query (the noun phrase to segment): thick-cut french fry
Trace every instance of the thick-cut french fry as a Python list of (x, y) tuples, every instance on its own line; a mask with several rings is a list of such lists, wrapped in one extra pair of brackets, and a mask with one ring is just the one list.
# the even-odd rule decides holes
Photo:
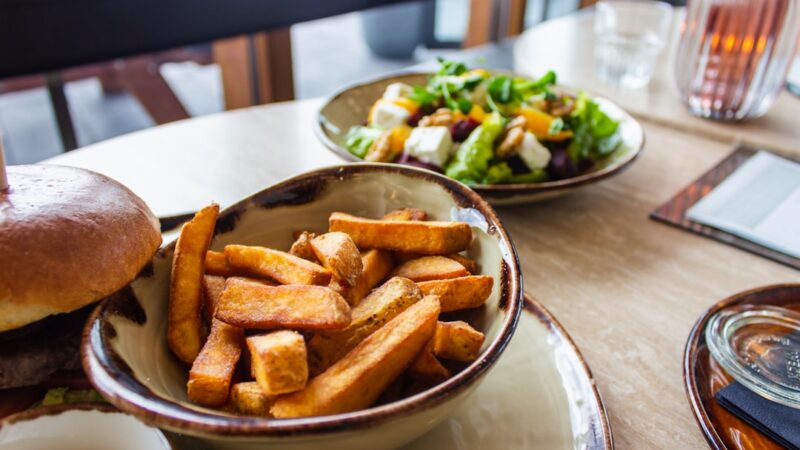
[(413, 380), (429, 385), (437, 384), (451, 377), (450, 371), (444, 366), (441, 363), (433, 353), (432, 348), (432, 341), (430, 341), (417, 356), (408, 369), (408, 373)]
[(457, 253), (447, 255), (447, 257), (456, 261), (466, 268), (469, 274), (476, 274), (477, 270), (477, 263), (473, 260), (462, 255)]
[[(385, 214), (382, 218), (382, 220), (398, 221), (398, 220), (411, 221), (423, 221), (427, 220), (427, 213), (423, 210), (415, 208), (403, 208), (401, 209), (395, 210)], [(396, 263), (401, 264), (412, 259), (416, 259), (422, 255), (406, 252), (393, 252)]]
[(226, 278), (226, 282), (229, 280), (237, 280), (242, 281), (259, 284), (267, 286), (278, 286), (278, 284), (270, 280), (263, 278), (256, 278), (240, 276), (236, 276), (232, 277)]
[(477, 358), (482, 344), (485, 338), (484, 334), (474, 329), (467, 323), (463, 321), (455, 321), (453, 322), (438, 322), (431, 346), (433, 354), (441, 358), (461, 361), (466, 362), (471, 362)]
[(199, 211), (192, 220), (184, 225), (176, 244), (172, 264), (167, 329), (167, 342), (173, 353), (181, 360), (188, 364), (192, 363), (202, 347), (202, 336), (203, 330), (201, 314), (202, 304), (202, 285), (205, 258), (213, 233), (220, 206), (213, 204)]
[(322, 264), (327, 269), (331, 271), (336, 279), (351, 287), (355, 285), (363, 269), (361, 255), (357, 247), (350, 237), (346, 233), (332, 232), (317, 236), (310, 241), (310, 245), (316, 257)]
[(360, 248), (376, 248), (432, 255), (455, 253), (465, 250), (470, 245), (472, 238), (472, 232), (469, 224), (457, 222), (392, 221), (367, 219), (338, 212), (333, 212), (329, 219), (329, 230), (347, 233)]
[(318, 264), (318, 260), (311, 246), (310, 241), (317, 236), (313, 233), (306, 231), (302, 231), (297, 237), (295, 241), (288, 252), (293, 255)]
[(365, 252), (361, 256), (363, 270), (355, 285), (351, 288), (345, 289), (343, 294), (351, 306), (356, 306), (369, 294), (370, 290), (387, 277), (393, 268), (393, 260), (390, 252), (383, 250), (372, 249)]
[(342, 296), (326, 287), (319, 286), (297, 285), (270, 286), (238, 279), (228, 279), (215, 315), (216, 318), (230, 324), (244, 328), (266, 329), (285, 328), (310, 330), (339, 329), (346, 327), (350, 322), (350, 308)]
[(242, 270), (237, 270), (229, 265), (223, 252), (209, 250), (205, 256), (205, 274), (227, 277), (234, 276), (238, 274), (242, 274)]
[(203, 278), (204, 308), (205, 317), (207, 318), (210, 325), (215, 313), (217, 304), (218, 304), (225, 286), (226, 279), (222, 276), (210, 275), (206, 274)]
[(427, 220), (427, 212), (421, 209), (415, 208), (402, 208), (390, 212), (385, 214), (382, 219), (385, 220), (416, 221), (423, 221)]
[(442, 308), (442, 312), (447, 312), (478, 307), (484, 304), (491, 293), (493, 282), (492, 276), (478, 275), (457, 278), (420, 282), (418, 284), (424, 295), (435, 295), (439, 296)]
[(256, 381), (264, 394), (272, 396), (294, 392), (303, 389), (306, 385), (308, 378), (308, 370), (306, 346), (302, 335), (294, 331), (282, 330), (263, 335), (247, 337), (247, 344), (252, 360), (252, 368)]
[(323, 267), (288, 253), (262, 247), (235, 245), (227, 245), (225, 249), (225, 255), (229, 264), (234, 267), (247, 270), (254, 273), (271, 278), (282, 284), (301, 284), (327, 286), (331, 278), (331, 272)]
[(278, 397), (271, 408), (271, 413), (278, 418), (301, 417), (349, 412), (368, 407), (410, 364), (419, 352), (433, 335), (440, 310), (438, 298), (430, 295), (411, 306), (368, 337), (349, 353), (323, 373), (311, 380), (304, 390)]
[(205, 275), (203, 279), (204, 295), (204, 309), (205, 315), (208, 319), (209, 325), (215, 314), (217, 306), (224, 290), (226, 280), (241, 280), (271, 286), (276, 286), (276, 284), (268, 280), (259, 278), (241, 277), (237, 276), (228, 278), (212, 275)]
[(309, 340), (308, 348), (310, 367), (312, 376), (322, 372), (355, 347), (368, 336), (413, 304), (423, 298), (420, 290), (414, 282), (405, 278), (396, 277), (389, 280), (381, 286), (373, 291), (357, 306), (350, 311), (352, 319), (349, 325), (341, 330), (318, 332)]
[(202, 349), (192, 364), (187, 385), (187, 392), (189, 400), (197, 404), (212, 407), (218, 407), (224, 405), (228, 400), (231, 381), (238, 361), (241, 355), (243, 340), (243, 329), (216, 320), (212, 320), (211, 331)]
[(394, 270), (393, 275), (408, 278), (417, 282), (461, 277), (470, 275), (464, 266), (452, 259), (442, 256), (425, 256), (408, 261), (400, 265)]
[(235, 411), (241, 414), (255, 416), (269, 416), (269, 410), (274, 398), (263, 393), (257, 382), (252, 381), (250, 382), (242, 382), (234, 384), (231, 388), (230, 402)]

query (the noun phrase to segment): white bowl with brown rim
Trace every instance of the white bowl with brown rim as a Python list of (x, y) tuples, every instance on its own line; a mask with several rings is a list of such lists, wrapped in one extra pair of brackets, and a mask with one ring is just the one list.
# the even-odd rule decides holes
[[(595, 97), (593, 99), (604, 113), (619, 123), (620, 145), (614, 152), (602, 159), (595, 162), (591, 168), (572, 177), (533, 183), (499, 184), (479, 184), (471, 187), (490, 203), (494, 205), (507, 205), (532, 203), (562, 196), (579, 189), (587, 187), (617, 175), (631, 166), (639, 156), (644, 148), (645, 136), (643, 128), (637, 120), (612, 101), (605, 98)], [(432, 74), (421, 72), (400, 72), (350, 86), (332, 95), (320, 108), (314, 128), (316, 135), (325, 147), (346, 161), (359, 162), (363, 160), (348, 151), (344, 144), (348, 131), (354, 126), (363, 124), (373, 103), (380, 98), (388, 85), (392, 83), (400, 82), (410, 85), (424, 85)], [(562, 91), (576, 93), (575, 89), (559, 87)]]
[(83, 346), (84, 367), (94, 387), (115, 406), (154, 426), (190, 436), (213, 448), (263, 448), (271, 446), (289, 449), (367, 449), (396, 448), (420, 436), (451, 415), (484, 378), (506, 348), (517, 324), (522, 302), (522, 278), (514, 246), (492, 208), (469, 187), (433, 172), (391, 164), (355, 164), (317, 170), (285, 180), (237, 203), (221, 212), (210, 248), (218, 250), (231, 243), (289, 248), (294, 230), (326, 231), (328, 215), (335, 210), (368, 217), (378, 217), (401, 206), (425, 209), (433, 220), (458, 220), (472, 225), (474, 239), (466, 254), (477, 261), (480, 274), (493, 275), (495, 282), (488, 304), (460, 315), (487, 335), (478, 359), (444, 382), (419, 394), (391, 403), (349, 413), (296, 419), (276, 419), (238, 416), (192, 404), (186, 398), (187, 369), (168, 351), (166, 340), (166, 316), (173, 243), (161, 249), (146, 270), (128, 287), (103, 302), (93, 313), (86, 327)]

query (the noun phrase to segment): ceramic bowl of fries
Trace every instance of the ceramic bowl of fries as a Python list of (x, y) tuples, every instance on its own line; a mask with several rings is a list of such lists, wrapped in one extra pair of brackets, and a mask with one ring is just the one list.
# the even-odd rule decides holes
[(162, 248), (137, 280), (98, 306), (87, 324), (83, 346), (84, 367), (95, 388), (113, 404), (150, 425), (178, 433), (198, 445), (214, 448), (263, 448), (271, 445), (295, 449), (364, 449), (397, 448), (417, 438), (447, 418), (486, 376), (512, 337), (522, 305), (522, 280), (515, 249), (493, 209), (468, 187), (430, 171), (387, 164), (357, 164), (316, 170), (281, 182), (222, 211), (212, 203), (182, 227), (178, 240)]

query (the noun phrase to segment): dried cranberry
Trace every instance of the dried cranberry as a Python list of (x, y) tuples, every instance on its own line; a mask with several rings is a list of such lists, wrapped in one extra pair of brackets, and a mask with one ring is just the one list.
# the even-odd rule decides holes
[(577, 166), (564, 149), (557, 149), (552, 152), (551, 158), (548, 166), (547, 171), (551, 178), (556, 180), (570, 178), (576, 176), (578, 172)]
[(420, 108), (413, 114), (407, 119), (407, 123), (409, 126), (416, 127), (421, 119), (423, 117), (426, 115), (421, 108)]
[(402, 164), (426, 169), (441, 173), (443, 172), (441, 168), (435, 164), (424, 162), (410, 155), (405, 151), (396, 162)]
[(461, 120), (455, 123), (450, 127), (450, 131), (453, 141), (457, 142), (461, 142), (465, 141), (472, 131), (480, 125), (480, 123), (470, 118), (466, 118), (468, 119)]

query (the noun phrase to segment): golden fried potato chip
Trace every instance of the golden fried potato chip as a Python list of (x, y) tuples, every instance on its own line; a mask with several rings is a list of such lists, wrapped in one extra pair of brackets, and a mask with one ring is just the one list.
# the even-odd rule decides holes
[(227, 245), (225, 249), (225, 255), (229, 264), (236, 268), (244, 269), (256, 274), (267, 277), (283, 284), (298, 284), (328, 286), (331, 278), (331, 272), (321, 266), (288, 253), (262, 247), (237, 245)]
[(491, 276), (481, 275), (468, 276), (443, 280), (438, 280), (419, 282), (418, 284), (424, 295), (435, 295), (439, 296), (442, 308), (442, 312), (447, 312), (475, 308), (484, 305), (492, 291), (493, 279)]
[(192, 364), (187, 385), (187, 392), (189, 400), (200, 405), (212, 407), (218, 407), (223, 405), (228, 401), (231, 381), (238, 361), (241, 355), (243, 340), (243, 329), (213, 319), (210, 333), (204, 345)]
[(293, 392), (303, 389), (306, 385), (308, 378), (308, 370), (306, 346), (302, 335), (294, 331), (282, 330), (267, 334), (248, 337), (246, 341), (252, 360), (252, 370), (258, 384), (264, 394), (271, 396)]
[(234, 268), (229, 265), (223, 252), (209, 250), (205, 256), (205, 274), (227, 277), (234, 276), (238, 274), (242, 274), (242, 271)]
[(320, 263), (313, 251), (310, 241), (317, 236), (313, 233), (306, 231), (302, 231), (296, 238), (289, 251), (290, 254), (315, 263)]
[(338, 329), (346, 327), (350, 322), (350, 308), (342, 296), (328, 288), (320, 286), (295, 285), (270, 286), (238, 279), (228, 279), (215, 315), (216, 318), (232, 325), (248, 329), (268, 329), (283, 328), (309, 330)]
[(451, 377), (451, 372), (441, 363), (433, 353), (432, 348), (432, 341), (429, 341), (423, 349), (417, 356), (408, 369), (408, 373), (411, 378), (416, 381), (428, 385), (432, 385), (440, 383)]
[(440, 309), (438, 299), (430, 295), (411, 306), (364, 340), (345, 356), (324, 372), (310, 381), (305, 389), (291, 394), (279, 396), (271, 407), (271, 413), (278, 418), (302, 417), (343, 413), (369, 407), (389, 385), (405, 370), (434, 334)]
[(202, 284), (205, 258), (215, 228), (220, 206), (213, 204), (199, 211), (192, 220), (184, 224), (176, 244), (172, 264), (167, 325), (167, 339), (169, 347), (178, 358), (188, 364), (192, 363), (202, 347), (203, 326), (201, 315), (203, 292)]
[(467, 276), (470, 274), (465, 267), (456, 261), (447, 257), (441, 256), (425, 256), (419, 258), (410, 260), (400, 265), (394, 270), (393, 275), (408, 278), (416, 282), (423, 281), (437, 280)]
[(360, 252), (351, 238), (347, 234), (338, 232), (330, 232), (315, 237), (310, 241), (310, 245), (317, 259), (321, 262), (322, 266), (331, 271), (336, 279), (351, 287), (355, 286), (363, 270), (363, 265)]
[(474, 361), (478, 356), (485, 337), (483, 333), (476, 330), (467, 323), (463, 321), (455, 321), (453, 322), (438, 322), (431, 346), (433, 354), (441, 358), (467, 362)]
[(269, 416), (269, 409), (275, 397), (264, 394), (256, 381), (242, 382), (234, 384), (231, 389), (230, 404), (237, 413), (245, 415), (256, 416)]
[(415, 208), (403, 208), (388, 212), (381, 218), (384, 220), (415, 221), (423, 221), (427, 220), (427, 212), (421, 209)]
[(469, 224), (458, 222), (439, 222), (372, 220), (337, 212), (333, 212), (329, 219), (329, 225), (330, 231), (340, 231), (349, 235), (359, 248), (369, 249), (375, 248), (432, 255), (456, 253), (468, 248), (472, 240), (472, 232)]
[(308, 349), (311, 372), (312, 376), (322, 372), (355, 347), (368, 336), (407, 308), (421, 299), (422, 295), (420, 290), (414, 282), (405, 278), (396, 277), (389, 280), (381, 286), (373, 291), (357, 306), (351, 310), (351, 323), (345, 328), (340, 330), (326, 331), (315, 333), (308, 343)]
[(371, 290), (388, 276), (394, 265), (391, 253), (384, 250), (373, 249), (362, 253), (361, 257), (363, 270), (355, 285), (351, 288), (345, 289), (343, 294), (351, 306), (356, 306), (368, 295)]
[(208, 324), (210, 325), (215, 313), (217, 304), (218, 304), (225, 286), (226, 279), (222, 276), (210, 275), (206, 274), (203, 278), (203, 282), (204, 315), (208, 320)]
[(447, 255), (447, 257), (459, 263), (471, 274), (477, 274), (477, 264), (474, 260), (457, 253)]

